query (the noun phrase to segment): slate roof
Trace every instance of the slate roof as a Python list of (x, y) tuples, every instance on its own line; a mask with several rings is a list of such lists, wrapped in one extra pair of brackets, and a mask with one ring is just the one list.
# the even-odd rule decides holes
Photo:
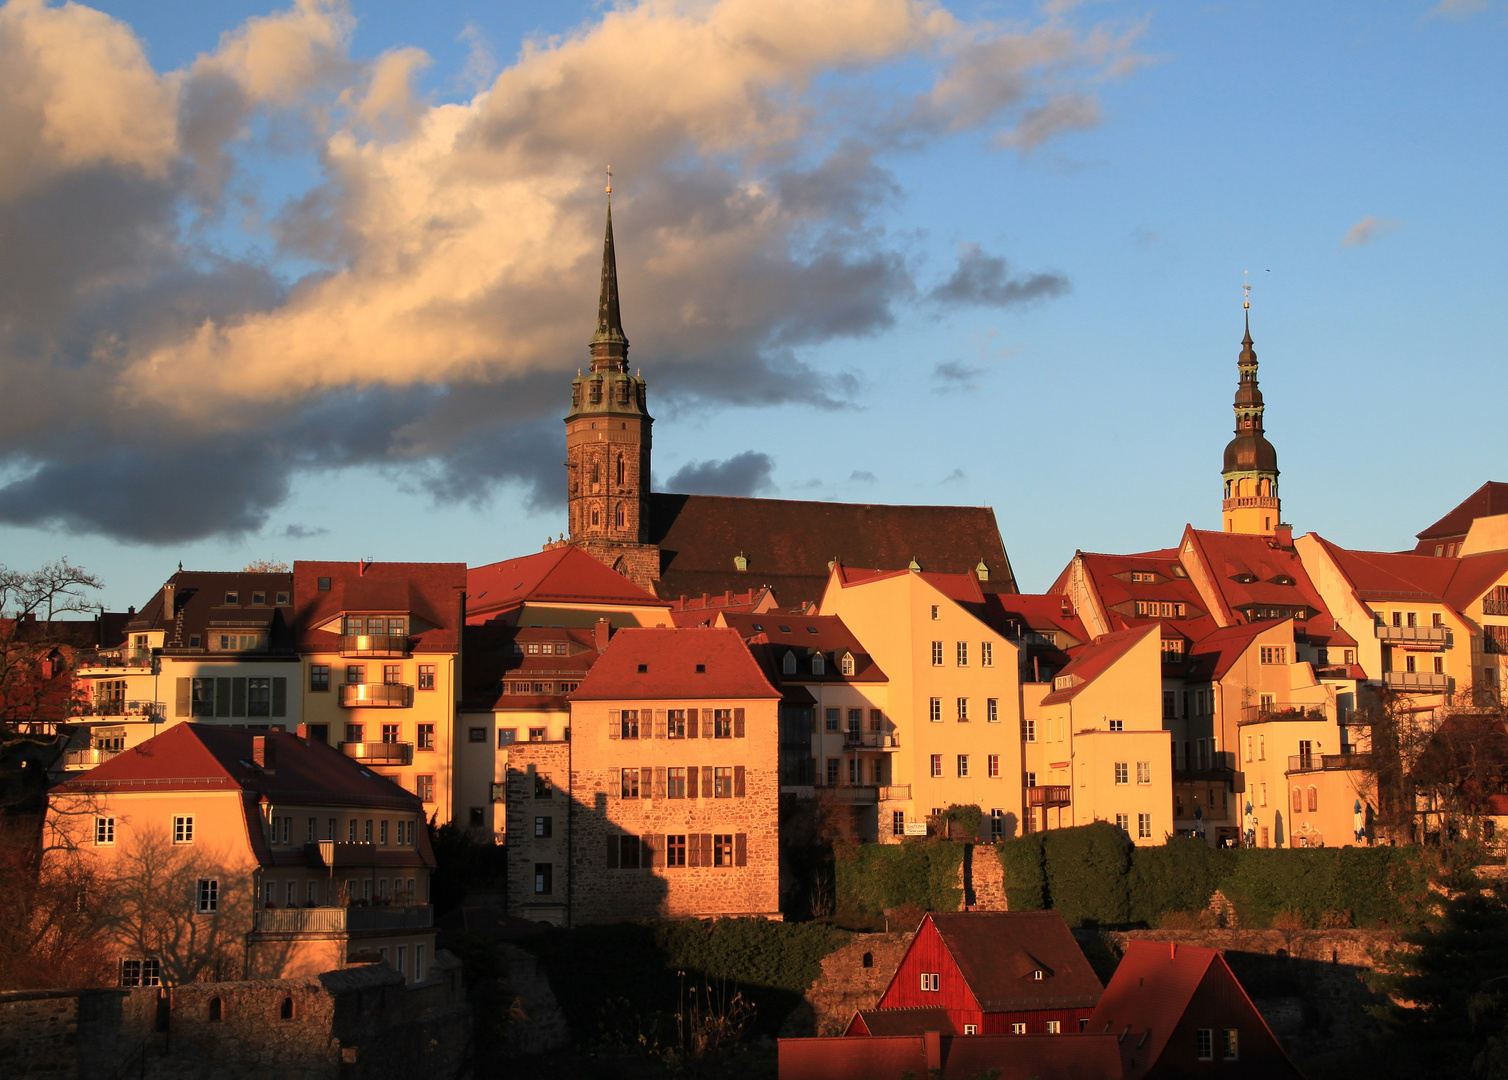
[(725, 628), (625, 628), (617, 631), (578, 689), (569, 695), (571, 700), (598, 700), (660, 698), (745, 699), (781, 697), (736, 630)]
[[(411, 614), (410, 647), (414, 653), (455, 653), (460, 646), (466, 572), (464, 563), (413, 563), (296, 561), (293, 572), (294, 603), (293, 628), (300, 651), (333, 651), (339, 648), (339, 632), (317, 629), (343, 613)], [(320, 578), (330, 579), (330, 590), (319, 590)]]
[(1417, 554), (1431, 554), (1436, 541), (1464, 537), (1475, 518), (1508, 513), (1508, 483), (1496, 482), (1487, 482), (1432, 525), (1416, 534), (1419, 543), (1416, 549)]
[(466, 573), (467, 621), (474, 624), (488, 621), (525, 603), (544, 604), (559, 603), (668, 608), (667, 603), (630, 581), (575, 545), (567, 544), (534, 554), (468, 569)]
[[(993, 912), (931, 913), (925, 917), (933, 923), (969, 988), (986, 1013), (1037, 1009), (1087, 1007), (1098, 1001), (1103, 988), (1059, 912)], [(1040, 969), (1046, 974), (1042, 981), (1034, 980), (1033, 971)]]
[[(650, 542), (661, 548), (661, 597), (743, 591), (763, 584), (771, 587), (784, 606), (819, 599), (826, 585), (830, 560), (889, 570), (906, 569), (914, 558), (925, 570), (962, 575), (984, 562), (990, 577), (985, 591), (1015, 592), (1015, 581), (992, 508), (980, 507), (880, 505), (656, 493), (650, 495)], [(740, 554), (748, 558), (748, 570), (738, 572), (733, 559)]]

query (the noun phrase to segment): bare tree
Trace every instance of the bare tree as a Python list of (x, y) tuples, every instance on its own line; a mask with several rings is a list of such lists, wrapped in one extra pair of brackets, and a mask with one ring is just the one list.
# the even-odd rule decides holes
[(66, 557), (37, 570), (23, 571), (0, 566), (0, 731), (13, 731), (18, 721), (66, 719), (77, 694), (69, 669), (67, 652), (79, 643), (68, 634), (68, 623), (59, 623), (59, 615), (99, 611), (90, 593), (103, 587), (99, 577), (71, 564)]
[(277, 560), (275, 556), (271, 558), (262, 558), (254, 559), (244, 567), (242, 572), (251, 573), (287, 573), (291, 567), (285, 562)]

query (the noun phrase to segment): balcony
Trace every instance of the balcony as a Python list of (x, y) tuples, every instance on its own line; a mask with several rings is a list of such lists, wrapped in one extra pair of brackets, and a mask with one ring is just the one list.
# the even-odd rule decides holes
[(118, 755), (121, 751), (117, 750), (98, 748), (65, 751), (63, 765), (64, 771), (78, 771), (90, 769), (107, 761)]
[(1380, 641), (1396, 644), (1435, 648), (1443, 648), (1447, 643), (1449, 630), (1445, 626), (1398, 626), (1380, 625), (1374, 627), (1375, 636)]
[(362, 764), (382, 766), (406, 766), (412, 764), (413, 754), (413, 744), (398, 742), (341, 742), (338, 747), (344, 755)]
[(878, 800), (882, 802), (889, 801), (907, 801), (911, 799), (911, 785), (897, 785), (879, 786), (878, 791)]
[(849, 730), (844, 732), (844, 744), (846, 748), (895, 749), (899, 747), (899, 738), (897, 733), (863, 732)]
[(339, 641), (340, 653), (344, 657), (392, 658), (403, 658), (409, 655), (409, 638), (405, 635), (366, 635), (341, 635)]
[(105, 650), (97, 649), (81, 650), (74, 656), (74, 669), (81, 673), (90, 669), (114, 670), (135, 668), (140, 669), (150, 669), (153, 663), (152, 652), (148, 649), (132, 649), (119, 648)]
[(75, 706), (75, 716), (81, 720), (138, 718), (154, 721), (163, 720), (163, 706), (161, 702), (146, 700), (127, 700), (111, 698), (98, 698), (93, 701), (80, 703)]
[(872, 805), (878, 801), (879, 788), (875, 786), (845, 785), (824, 786), (820, 790), (825, 793), (822, 797), (841, 804), (852, 805)]
[(1304, 708), (1296, 706), (1282, 706), (1278, 705), (1256, 706), (1247, 705), (1241, 707), (1240, 725), (1269, 722), (1324, 721), (1329, 719), (1322, 708)]
[(1372, 767), (1372, 755), (1368, 753), (1347, 752), (1338, 754), (1289, 755), (1288, 760), (1288, 773), (1366, 769)]
[(407, 708), (413, 705), (413, 686), (404, 684), (366, 683), (347, 683), (339, 685), (339, 705), (346, 707)]
[(370, 867), (375, 865), (375, 845), (370, 842), (324, 840), (306, 843), (303, 848), (308, 866), (321, 868), (344, 867)]
[(1027, 787), (1028, 805), (1034, 807), (1058, 807), (1071, 805), (1071, 788), (1067, 785), (1046, 785)]
[(1424, 672), (1390, 671), (1383, 673), (1384, 684), (1389, 688), (1408, 691), (1445, 692), (1448, 687), (1448, 676), (1442, 673)]
[(1278, 510), (1280, 505), (1279, 498), (1274, 496), (1243, 496), (1224, 499), (1222, 505), (1223, 510), (1231, 510), (1241, 508), (1261, 508)]
[(1502, 599), (1490, 597), (1484, 597), (1482, 602), (1483, 606), (1483, 613), (1487, 615), (1508, 615), (1508, 599)]
[(253, 932), (285, 934), (334, 934), (367, 931), (392, 931), (428, 929), (433, 925), (432, 908), (428, 905), (410, 907), (331, 907), (259, 909), (255, 911)]

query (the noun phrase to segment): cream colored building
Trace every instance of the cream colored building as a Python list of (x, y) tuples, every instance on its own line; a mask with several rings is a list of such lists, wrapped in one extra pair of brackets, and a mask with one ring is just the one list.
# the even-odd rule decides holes
[(185, 722), (53, 789), (48, 803), (45, 871), (73, 858), (102, 875), (112, 898), (108, 926), (123, 986), (310, 976), (342, 967), (359, 955), (374, 954), (415, 982), (426, 979), (435, 953), (428, 885), (433, 863), (420, 800), (328, 747), (294, 734)]
[(1022, 751), (1019, 738), (1020, 696), (1017, 644), (984, 622), (985, 599), (973, 575), (930, 574), (918, 571), (877, 572), (852, 569), (835, 562), (818, 613), (838, 616), (888, 676), (888, 713), (898, 745), (890, 757), (890, 782), (877, 807), (882, 831), (895, 835), (924, 829), (928, 821), (951, 805), (978, 805), (987, 820), (980, 832), (1008, 837), (1018, 830), (1023, 808)]

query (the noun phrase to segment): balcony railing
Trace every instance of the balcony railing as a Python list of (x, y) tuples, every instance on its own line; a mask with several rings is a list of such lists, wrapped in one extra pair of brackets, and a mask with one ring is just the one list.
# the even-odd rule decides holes
[(345, 933), (365, 931), (393, 931), (431, 928), (433, 924), (432, 909), (427, 904), (413, 907), (331, 907), (258, 909), (255, 913), (254, 932), (295, 934), (306, 933)]
[(150, 668), (152, 664), (152, 654), (150, 649), (129, 649), (120, 648), (104, 650), (98, 649), (81, 650), (75, 655), (74, 664), (75, 670), (102, 668)]
[(1489, 597), (1485, 597), (1482, 602), (1483, 606), (1483, 613), (1489, 615), (1508, 615), (1508, 599), (1497, 599)]
[(406, 766), (412, 763), (413, 753), (413, 744), (398, 742), (341, 742), (338, 746), (344, 755), (363, 764), (392, 766), (397, 765)]
[(401, 658), (409, 655), (409, 638), (405, 635), (341, 635), (339, 644), (342, 657), (382, 657)]
[(1348, 752), (1336, 754), (1289, 755), (1288, 760), (1288, 772), (1332, 771), (1370, 768), (1372, 764), (1372, 755), (1368, 753)]
[(1041, 785), (1027, 788), (1029, 806), (1054, 807), (1071, 805), (1071, 788), (1067, 785)]
[(1305, 708), (1300, 706), (1282, 705), (1273, 705), (1241, 706), (1240, 725), (1265, 722), (1322, 721), (1328, 719), (1322, 708)]
[(103, 763), (118, 755), (122, 751), (100, 748), (92, 748), (65, 751), (63, 766), (65, 771), (87, 770)]
[(75, 716), (86, 719), (95, 718), (112, 718), (141, 717), (155, 719), (161, 719), (163, 715), (163, 706), (160, 702), (145, 700), (127, 700), (107, 698), (99, 698), (91, 702), (82, 702), (75, 706)]
[(1279, 508), (1279, 498), (1274, 496), (1239, 496), (1223, 500), (1223, 509), (1228, 510), (1240, 508), (1267, 508), (1275, 510)]
[(900, 746), (898, 733), (865, 732), (846, 730), (844, 734), (845, 747), (860, 748), (894, 749)]
[(413, 702), (413, 686), (404, 684), (366, 683), (346, 683), (339, 686), (339, 704), (345, 707), (371, 707), (404, 708), (411, 707)]
[(911, 799), (911, 785), (897, 785), (879, 786), (878, 791), (878, 801), (905, 801)]
[(1402, 626), (1378, 625), (1373, 628), (1377, 640), (1393, 643), (1424, 645), (1442, 647), (1447, 643), (1448, 628), (1443, 626)]
[(1384, 684), (1389, 687), (1406, 690), (1419, 690), (1437, 692), (1444, 692), (1448, 686), (1448, 676), (1442, 673), (1424, 672), (1390, 671), (1383, 673)]
[(879, 788), (875, 786), (847, 785), (841, 786), (835, 785), (822, 788), (826, 793), (826, 797), (836, 802), (844, 804), (867, 805), (877, 802)]

